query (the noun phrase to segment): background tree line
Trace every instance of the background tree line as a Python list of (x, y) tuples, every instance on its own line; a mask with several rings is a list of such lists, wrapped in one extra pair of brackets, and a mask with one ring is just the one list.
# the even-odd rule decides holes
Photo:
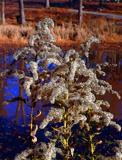
[[(19, 20), (20, 24), (25, 25), (26, 23), (26, 18), (24, 8), (24, 0), (18, 0), (19, 8)], [(5, 12), (6, 0), (1, 0), (1, 23), (4, 24), (6, 23)], [(79, 2), (79, 21), (80, 25), (82, 21), (82, 7), (83, 9), (82, 2), (84, 0), (78, 0)], [(50, 7), (50, 0), (45, 0), (45, 7), (48, 8)], [(69, 0), (69, 4), (73, 3), (72, 2), (72, 0)]]
[[(68, 0), (69, 2), (69, 6), (72, 6), (74, 2), (77, 3), (78, 9), (79, 25), (81, 25), (83, 20), (83, 1), (86, 1), (84, 0)], [(24, 8), (24, 0), (18, 0), (19, 8), (19, 23), (23, 25), (27, 24), (26, 23), (26, 20)], [(5, 24), (6, 20), (5, 16), (5, 12), (6, 0), (1, 0), (1, 23), (4, 24)], [(103, 6), (105, 1), (106, 3), (106, 0), (98, 0), (99, 6), (101, 9)], [(50, 0), (45, 0), (45, 7), (48, 8), (50, 7)], [(119, 0), (118, 2), (120, 2)], [(90, 3), (90, 0), (89, 1)]]

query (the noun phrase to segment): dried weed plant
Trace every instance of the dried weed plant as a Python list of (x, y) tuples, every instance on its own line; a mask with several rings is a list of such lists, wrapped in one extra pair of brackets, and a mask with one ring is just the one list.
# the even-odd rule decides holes
[[(103, 129), (109, 126), (113, 126), (117, 131), (121, 131), (121, 126), (113, 120), (114, 116), (113, 114), (105, 110), (103, 106), (109, 108), (110, 106), (108, 102), (98, 98), (99, 96), (104, 96), (108, 92), (114, 94), (119, 98), (120, 98), (119, 94), (113, 90), (111, 85), (98, 76), (104, 78), (105, 74), (102, 70), (101, 65), (96, 64), (96, 67), (92, 68), (88, 68), (87, 62), (90, 53), (89, 52), (91, 46), (94, 42), (98, 43), (100, 42), (98, 38), (94, 37), (89, 38), (86, 43), (82, 44), (80, 53), (76, 52), (73, 48), (64, 53), (62, 49), (55, 45), (56, 40), (52, 34), (50, 28), (54, 29), (54, 24), (53, 19), (47, 18), (37, 23), (35, 32), (29, 39), (28, 46), (17, 51), (14, 55), (14, 63), (17, 63), (22, 60), (25, 66), (25, 70), (11, 69), (1, 73), (0, 76), (8, 76), (12, 74), (18, 78), (27, 95), (28, 99), (19, 99), (31, 107), (31, 120), (30, 125), (32, 141), (33, 143), (37, 142), (36, 134), (39, 129), (43, 130), (48, 141), (36, 145), (34, 149), (28, 149), (15, 157), (15, 160), (29, 159), (38, 160), (63, 160), (95, 160), (108, 159), (99, 153), (97, 153), (97, 147), (103, 143), (104, 143), (101, 139), (97, 138), (101, 133)], [(38, 102), (43, 102), (43, 110), (46, 106), (50, 106), (50, 109), (43, 121), (37, 123), (37, 119), (42, 115), (42, 110), (35, 114), (34, 113), (34, 109)], [(119, 141), (119, 145), (114, 156), (109, 158), (109, 159), (120, 160), (122, 156), (121, 141)], [(85, 146), (85, 152), (78, 147), (81, 145)], [(77, 150), (80, 149), (80, 154)]]

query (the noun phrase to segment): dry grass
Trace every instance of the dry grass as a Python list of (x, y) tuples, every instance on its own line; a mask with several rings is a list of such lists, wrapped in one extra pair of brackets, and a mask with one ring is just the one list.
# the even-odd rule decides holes
[[(108, 20), (104, 18), (94, 18), (94, 20), (89, 17), (87, 17), (87, 22), (84, 17), (84, 22), (82, 26), (83, 27), (80, 27), (76, 24), (72, 22), (61, 22), (56, 24), (55, 26), (54, 33), (57, 40), (57, 43), (64, 47), (72, 47), (77, 48), (78, 44), (85, 41), (92, 35), (99, 37), (103, 42), (116, 43), (116, 42), (121, 43), (122, 43), (122, 32), (121, 27), (117, 26), (115, 21)], [(23, 26), (11, 25), (1, 25), (0, 28), (0, 44), (4, 44), (8, 43), (15, 44), (19, 44), (23, 45), (27, 44), (27, 39), (33, 32), (33, 28), (30, 24), (30, 26), (21, 27)]]
[[(0, 26), (0, 44), (12, 43), (25, 45), (27, 42), (27, 38), (33, 31), (33, 27), (35, 23), (36, 22), (46, 17), (50, 17), (54, 20), (56, 25), (54, 31), (57, 41), (57, 43), (65, 48), (72, 47), (77, 48), (78, 44), (85, 41), (92, 35), (94, 35), (100, 38), (103, 42), (108, 43), (108, 42), (113, 43), (122, 43), (122, 30), (121, 21), (119, 26), (116, 24), (120, 22), (117, 20), (108, 19), (104, 17), (91, 15), (84, 15), (84, 22), (81, 28), (78, 25), (78, 14), (71, 9), (52, 7), (48, 9), (42, 8), (35, 6), (31, 6), (31, 2), (27, 4), (29, 5), (25, 5), (25, 11), (27, 23), (31, 26), (24, 27), (16, 26), (17, 22), (16, 17), (17, 16), (19, 15), (18, 11), (18, 7), (17, 3), (10, 3), (6, 5), (6, 22), (13, 25)], [(60, 0), (63, 1), (67, 1), (65, 0)]]
[(62, 25), (56, 25), (54, 30), (57, 40), (61, 42), (61, 41), (64, 42), (76, 42), (74, 43), (78, 44), (87, 40), (88, 38), (89, 37), (93, 35), (98, 37), (100, 38), (102, 42), (111, 43), (122, 43), (122, 27), (116, 25), (116, 21), (109, 21), (104, 18), (98, 19), (98, 18), (94, 20), (92, 19), (90, 19), (83, 23), (82, 27), (80, 27), (77, 25), (70, 22), (71, 23), (62, 23)]
[(14, 25), (0, 25), (0, 43), (4, 44), (6, 43), (19, 44), (17, 43), (24, 44), (27, 42), (27, 39), (32, 32), (33, 30), (31, 26), (26, 27)]

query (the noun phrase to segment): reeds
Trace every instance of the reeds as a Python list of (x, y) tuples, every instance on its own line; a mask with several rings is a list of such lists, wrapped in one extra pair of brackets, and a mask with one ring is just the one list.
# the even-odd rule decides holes
[(20, 43), (26, 43), (27, 39), (32, 32), (33, 31), (31, 26), (23, 27), (24, 26), (10, 25), (1, 25), (0, 28), (0, 43), (16, 43), (14, 44), (18, 43), (22, 44)]
[[(114, 42), (112, 43), (119, 42), (117, 43), (122, 42), (121, 26), (117, 25), (117, 22), (113, 20), (108, 20), (105, 18), (95, 18), (93, 19), (89, 17), (88, 16), (86, 21), (84, 17), (84, 22), (82, 25), (82, 27), (80, 27), (76, 24), (72, 22), (61, 22), (56, 24), (54, 30), (54, 34), (58, 43), (61, 45), (65, 45), (70, 46), (74, 44), (76, 45), (86, 41), (91, 35), (93, 35), (99, 38), (101, 41), (106, 42)], [(4, 44), (8, 43), (22, 44), (26, 44), (27, 42), (28, 37), (33, 33), (32, 25), (24, 26), (24, 27), (16, 25), (1, 25), (0, 28), (0, 43)]]

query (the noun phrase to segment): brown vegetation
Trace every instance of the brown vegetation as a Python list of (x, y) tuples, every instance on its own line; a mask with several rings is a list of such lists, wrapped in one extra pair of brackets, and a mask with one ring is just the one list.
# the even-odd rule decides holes
[[(77, 48), (78, 44), (85, 41), (92, 35), (94, 35), (100, 38), (102, 42), (113, 43), (122, 43), (122, 38), (121, 27), (117, 26), (117, 22), (115, 21), (108, 20), (104, 18), (98, 19), (100, 18), (94, 18), (94, 20), (87, 16), (87, 17), (84, 17), (84, 23), (83, 22), (82, 27), (80, 27), (72, 22), (65, 22), (58, 20), (54, 30), (55, 37), (56, 35), (57, 43), (61, 45), (61, 46), (65, 46), (68, 48), (72, 46), (75, 48)], [(27, 39), (29, 35), (33, 32), (33, 23), (32, 25), (26, 26), (25, 27), (14, 25), (1, 25), (0, 28), (0, 44), (3, 44), (1, 45), (8, 43), (25, 45), (27, 43)], [(86, 18), (88, 19), (86, 20), (85, 20)]]
[[(6, 20), (7, 24), (2, 26), (0, 26), (0, 45), (7, 44), (26, 45), (27, 41), (27, 37), (33, 32), (32, 28), (36, 22), (46, 17), (49, 17), (53, 19), (56, 23), (56, 25), (54, 31), (57, 41), (57, 43), (66, 48), (72, 47), (77, 48), (78, 44), (85, 41), (89, 36), (94, 35), (98, 37), (103, 41), (101, 42), (114, 43), (122, 43), (122, 28), (121, 21), (119, 20), (109, 19), (104, 17), (89, 15), (84, 15), (83, 22), (82, 26), (80, 27), (76, 24), (78, 24), (78, 16), (76, 12), (73, 11), (75, 10), (64, 8), (60, 8), (52, 7), (48, 9), (42, 8), (41, 4), (40, 7), (35, 5), (35, 6), (31, 5), (31, 2), (27, 3), (25, 0), (25, 11), (27, 23), (26, 27), (17, 26), (17, 18), (19, 14), (18, 10), (18, 6), (17, 3), (11, 3), (7, 2), (6, 9)], [(120, 9), (116, 11), (119, 13)]]

